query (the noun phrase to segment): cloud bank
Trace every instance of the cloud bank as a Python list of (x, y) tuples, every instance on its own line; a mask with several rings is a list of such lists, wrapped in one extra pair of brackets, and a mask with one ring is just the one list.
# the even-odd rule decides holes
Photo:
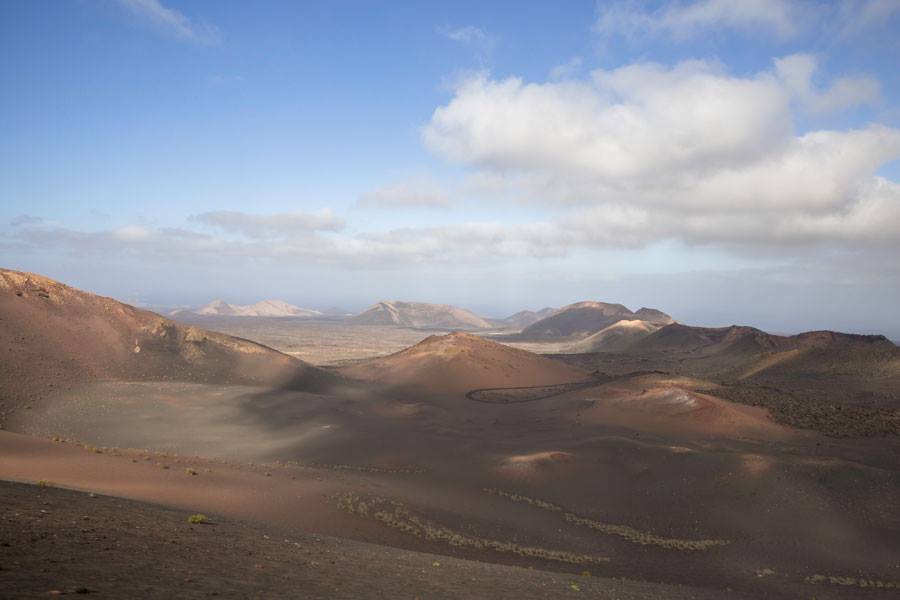
[(878, 88), (869, 79), (840, 79), (820, 91), (811, 84), (816, 62), (807, 55), (796, 55), (778, 61), (773, 69), (748, 78), (729, 75), (713, 62), (691, 61), (668, 67), (652, 63), (593, 72), (588, 79), (530, 84), (519, 78), (494, 79), (483, 73), (461, 82), (449, 103), (438, 108), (422, 131), (423, 143), (437, 155), (475, 171), (506, 194), (567, 213), (556, 223), (587, 243), (606, 245), (641, 245), (662, 238), (730, 246), (756, 246), (828, 243), (872, 244), (900, 242), (900, 230), (894, 226), (900, 213), (900, 186), (877, 175), (879, 169), (900, 156), (900, 130), (873, 124), (856, 129), (795, 132), (792, 105), (799, 103), (817, 111), (836, 110), (874, 101)]

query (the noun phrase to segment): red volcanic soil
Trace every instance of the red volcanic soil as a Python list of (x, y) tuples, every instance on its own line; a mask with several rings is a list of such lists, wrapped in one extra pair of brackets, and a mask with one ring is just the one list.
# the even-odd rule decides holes
[(580, 369), (525, 351), (502, 345), (470, 334), (455, 333), (441, 336), (432, 336), (409, 348), (386, 357), (374, 359), (340, 369), (343, 375), (392, 387), (411, 387), (437, 395), (458, 395), (474, 389), (508, 387), (539, 386), (589, 380), (589, 375)]
[(676, 437), (699, 438), (749, 438), (763, 440), (789, 440), (801, 434), (797, 431), (775, 422), (764, 408), (740, 405), (714, 396), (715, 388), (709, 393), (702, 393), (696, 390), (709, 390), (713, 385), (708, 382), (684, 377), (673, 377), (662, 375), (645, 375), (619, 380), (580, 393), (591, 403), (579, 412), (584, 419), (609, 425), (620, 425), (631, 429)]
[(236, 384), (252, 384), (314, 389), (328, 385), (334, 377), (303, 362), (254, 342), (196, 328), (179, 325), (159, 315), (103, 297), (78, 290), (39, 275), (0, 269), (0, 379), (4, 387), (3, 411), (26, 403), (61, 385), (99, 380), (165, 380)]

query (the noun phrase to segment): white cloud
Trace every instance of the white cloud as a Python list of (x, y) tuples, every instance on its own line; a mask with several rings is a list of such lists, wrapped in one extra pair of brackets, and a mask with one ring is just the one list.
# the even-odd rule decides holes
[(492, 80), (482, 73), (461, 83), (450, 103), (435, 110), (430, 123), (422, 130), (426, 146), (447, 159), (485, 168), (569, 172), (610, 180), (682, 175), (686, 167), (698, 170), (735, 164), (766, 154), (776, 140), (785, 139), (790, 129), (789, 92), (767, 73), (750, 80), (721, 75), (715, 65), (702, 62), (687, 62), (670, 69), (652, 64), (628, 66), (612, 71), (595, 71), (588, 80), (538, 84), (526, 83), (517, 78)]
[(261, 239), (274, 239), (307, 234), (317, 231), (338, 231), (344, 227), (344, 220), (336, 215), (329, 209), (324, 209), (317, 212), (299, 212), (268, 215), (262, 215), (233, 211), (213, 211), (192, 216), (191, 220), (203, 224), (213, 226), (226, 232), (240, 234), (250, 238)]
[(701, 0), (693, 2), (668, 1), (652, 11), (637, 2), (598, 2), (598, 17), (594, 28), (601, 35), (634, 37), (642, 35), (666, 34), (676, 38), (689, 38), (711, 29), (727, 29), (749, 31), (769, 31), (785, 39), (795, 33), (804, 8), (801, 3), (784, 0)]
[(425, 144), (438, 155), (474, 169), (476, 185), (563, 211), (564, 215), (552, 225), (568, 233), (573, 244), (636, 246), (667, 238), (742, 247), (827, 243), (868, 245), (888, 243), (900, 247), (900, 228), (884, 226), (896, 222), (900, 197), (895, 183), (875, 177), (879, 168), (900, 156), (900, 130), (874, 125), (853, 130), (795, 133), (791, 109), (794, 100), (818, 110), (836, 109), (872, 99), (871, 91), (838, 82), (820, 92), (811, 86), (811, 61), (803, 56), (781, 60), (774, 70), (749, 77), (730, 76), (714, 64), (693, 61), (666, 68), (656, 64), (633, 65), (610, 71), (596, 71), (586, 80), (529, 84), (517, 78), (495, 80), (482, 73), (462, 82), (447, 105), (437, 108), (422, 133)]
[(359, 197), (357, 205), (361, 207), (376, 208), (448, 207), (453, 203), (446, 190), (436, 183), (427, 179), (420, 178), (397, 182), (379, 187), (363, 194)]
[(826, 3), (807, 0), (666, 0), (654, 7), (635, 0), (599, 1), (594, 31), (604, 38), (623, 37), (629, 39), (649, 38), (663, 36), (676, 40), (686, 40), (716, 32), (752, 34), (756, 33), (771, 34), (782, 41), (812, 33), (819, 37), (844, 37), (857, 36), (867, 31), (885, 27), (900, 15), (900, 0), (841, 0)]
[(117, 240), (123, 242), (144, 242), (152, 240), (155, 236), (154, 232), (142, 226), (136, 225), (128, 225), (117, 229), (112, 232), (112, 236)]
[(206, 45), (218, 43), (220, 38), (218, 30), (211, 25), (195, 22), (182, 13), (172, 8), (166, 6), (159, 0), (115, 0), (123, 7), (136, 17), (161, 31), (180, 39)]

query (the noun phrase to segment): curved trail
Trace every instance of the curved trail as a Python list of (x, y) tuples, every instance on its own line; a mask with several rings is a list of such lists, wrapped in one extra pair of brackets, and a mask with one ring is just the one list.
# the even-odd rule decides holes
[[(472, 390), (466, 393), (465, 397), (471, 401), (488, 404), (513, 404), (531, 402), (542, 400), (561, 395), (575, 390), (584, 389), (607, 383), (615, 378), (609, 379), (596, 379), (585, 382), (574, 382), (550, 385), (515, 387), (485, 388)], [(550, 393), (539, 396), (521, 399), (499, 400), (494, 400), (480, 399), (474, 396), (479, 393), (530, 390), (537, 390), (539, 389), (553, 389)]]
[[(488, 404), (514, 404), (538, 401), (558, 396), (573, 391), (590, 388), (620, 380), (644, 375), (657, 374), (669, 374), (663, 371), (653, 370), (641, 370), (619, 375), (595, 375), (591, 380), (548, 385), (512, 387), (482, 388), (468, 391), (464, 396), (469, 400), (476, 402)], [(540, 389), (553, 389), (550, 393), (539, 396), (522, 399), (496, 400), (479, 399), (475, 395), (487, 392), (501, 392), (508, 391), (512, 392), (526, 390), (538, 390)]]

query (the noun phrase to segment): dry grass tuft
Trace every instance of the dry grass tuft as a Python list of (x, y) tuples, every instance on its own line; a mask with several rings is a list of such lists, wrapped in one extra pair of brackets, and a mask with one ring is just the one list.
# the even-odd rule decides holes
[(872, 579), (854, 577), (838, 576), (831, 576), (816, 574), (805, 578), (806, 583), (817, 584), (825, 583), (849, 587), (854, 587), (880, 589), (900, 589), (900, 582), (885, 581)]
[(522, 502), (547, 511), (560, 513), (567, 522), (592, 529), (606, 534), (619, 536), (628, 541), (640, 545), (655, 546), (667, 549), (690, 551), (703, 551), (713, 547), (730, 544), (730, 540), (702, 539), (697, 540), (661, 537), (651, 533), (641, 531), (625, 525), (610, 524), (580, 516), (574, 513), (566, 511), (560, 506), (538, 499), (493, 488), (484, 488), (486, 493), (503, 497), (515, 502)]
[(413, 467), (401, 467), (393, 468), (362, 465), (336, 464), (314, 463), (305, 463), (297, 461), (286, 461), (286, 464), (303, 468), (326, 469), (336, 471), (348, 471), (368, 473), (389, 474), (420, 474), (425, 472), (425, 468)]
[(587, 564), (603, 564), (610, 560), (605, 557), (581, 554), (568, 551), (529, 546), (487, 538), (470, 536), (453, 530), (445, 526), (412, 514), (408, 510), (402, 503), (378, 498), (369, 498), (365, 500), (352, 492), (336, 495), (336, 501), (339, 508), (353, 514), (376, 520), (394, 529), (425, 540), (442, 542), (455, 547), (487, 550), (527, 557), (580, 565)]

